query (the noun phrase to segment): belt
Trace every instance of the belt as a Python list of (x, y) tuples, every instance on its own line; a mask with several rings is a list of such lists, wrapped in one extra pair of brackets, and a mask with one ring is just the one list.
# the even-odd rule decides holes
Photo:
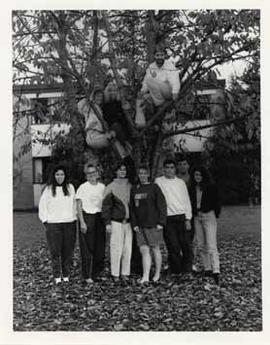
[(113, 221), (124, 224), (131, 222), (130, 221), (129, 217), (128, 219), (124, 219), (120, 221), (121, 220), (117, 220), (112, 218), (112, 222)]

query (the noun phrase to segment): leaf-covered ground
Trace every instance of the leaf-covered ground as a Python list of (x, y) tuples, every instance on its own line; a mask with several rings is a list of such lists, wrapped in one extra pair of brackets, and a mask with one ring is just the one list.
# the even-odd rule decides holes
[(104, 273), (103, 277), (91, 287), (82, 285), (80, 277), (79, 251), (76, 247), (71, 283), (60, 288), (53, 286), (49, 256), (42, 228), (38, 222), (36, 214), (26, 213), (15, 213), (14, 218), (14, 331), (185, 331), (258, 331), (262, 329), (261, 284), (260, 208), (232, 207), (224, 209), (219, 224), (219, 247), (222, 273), (220, 286), (216, 287), (209, 278), (199, 276), (179, 276), (163, 275), (160, 283), (141, 286), (136, 283), (138, 276), (133, 276), (127, 285), (111, 283), (108, 268)]

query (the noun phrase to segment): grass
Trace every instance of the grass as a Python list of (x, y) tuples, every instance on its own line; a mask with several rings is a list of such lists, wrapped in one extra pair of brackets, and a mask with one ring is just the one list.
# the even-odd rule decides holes
[[(241, 236), (246, 237), (251, 236), (255, 239), (260, 239), (261, 235), (261, 211), (260, 207), (236, 206), (231, 206), (229, 207), (224, 207), (218, 222), (218, 236), (219, 240), (226, 240)], [(14, 239), (14, 244), (22, 248), (32, 247), (32, 246), (45, 240), (44, 228), (40, 221), (39, 221), (37, 213), (16, 212), (13, 217)]]

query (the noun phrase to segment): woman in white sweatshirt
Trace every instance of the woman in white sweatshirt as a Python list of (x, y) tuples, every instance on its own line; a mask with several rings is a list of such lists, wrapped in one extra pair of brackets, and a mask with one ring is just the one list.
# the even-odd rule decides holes
[(39, 204), (39, 217), (46, 229), (46, 236), (49, 250), (51, 254), (53, 275), (56, 283), (57, 284), (61, 283), (61, 276), (64, 282), (69, 282), (70, 269), (76, 238), (76, 215), (75, 192), (73, 185), (69, 183), (65, 167), (60, 164), (53, 169), (50, 181), (45, 188), (41, 196)]

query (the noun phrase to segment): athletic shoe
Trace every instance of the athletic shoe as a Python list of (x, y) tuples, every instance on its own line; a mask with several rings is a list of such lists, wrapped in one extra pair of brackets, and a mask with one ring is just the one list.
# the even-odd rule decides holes
[(55, 284), (57, 285), (61, 283), (61, 277), (57, 277), (56, 279), (55, 277)]

